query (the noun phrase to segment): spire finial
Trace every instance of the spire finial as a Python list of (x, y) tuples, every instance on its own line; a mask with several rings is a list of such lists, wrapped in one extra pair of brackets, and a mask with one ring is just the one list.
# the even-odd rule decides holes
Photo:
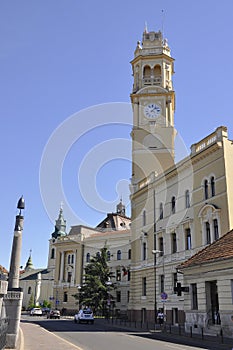
[(147, 22), (146, 20), (145, 22), (144, 33), (148, 33)]

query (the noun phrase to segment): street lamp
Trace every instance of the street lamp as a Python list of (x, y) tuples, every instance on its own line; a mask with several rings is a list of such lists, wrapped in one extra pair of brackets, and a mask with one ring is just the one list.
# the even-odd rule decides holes
[(162, 253), (164, 252), (156, 249), (155, 249), (151, 251), (154, 256), (154, 322), (156, 325), (157, 321), (157, 301), (156, 284), (156, 267), (157, 269), (156, 265), (157, 259), (156, 260), (157, 254)]
[[(108, 298), (107, 300), (108, 312), (108, 316), (111, 316), (110, 315), (111, 302), (110, 295), (110, 286), (112, 285), (112, 281), (111, 283), (110, 278), (107, 279), (109, 280), (104, 283), (107, 285)], [(110, 317), (108, 317), (106, 317), (108, 318)]]

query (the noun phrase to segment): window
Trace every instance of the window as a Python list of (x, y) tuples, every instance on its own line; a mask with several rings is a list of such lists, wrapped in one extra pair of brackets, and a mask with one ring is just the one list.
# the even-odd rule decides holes
[(121, 260), (121, 250), (118, 250), (117, 253), (117, 260)]
[(164, 216), (163, 209), (163, 203), (160, 203), (159, 210), (159, 219), (163, 219), (163, 214)]
[(185, 207), (188, 208), (190, 207), (190, 195), (189, 190), (186, 190), (185, 195)]
[(31, 291), (32, 289), (29, 285), (28, 290), (28, 294), (31, 294)]
[(118, 269), (116, 271), (116, 279), (117, 281), (121, 281), (121, 271), (122, 270)]
[(131, 249), (129, 249), (128, 252), (128, 258), (130, 261), (131, 257)]
[(64, 292), (63, 297), (63, 302), (68, 302), (68, 293), (66, 292)]
[(121, 302), (121, 291), (117, 291), (116, 294), (116, 300), (117, 302)]
[(142, 296), (146, 296), (146, 286), (147, 288), (146, 283), (146, 277), (143, 277), (142, 280)]
[(143, 242), (142, 253), (142, 260), (146, 260), (146, 253), (147, 247), (146, 242)]
[(74, 254), (72, 254), (71, 257), (71, 264), (75, 263), (74, 262)]
[(190, 250), (191, 248), (191, 232), (190, 228), (187, 228), (185, 231), (185, 238), (186, 246), (186, 250)]
[(55, 249), (53, 247), (51, 250), (51, 259), (54, 259), (55, 257)]
[(160, 237), (159, 240), (159, 247), (160, 255), (161, 257), (164, 253), (164, 250), (163, 237)]
[(206, 227), (206, 244), (210, 244), (211, 242), (210, 226), (209, 222), (207, 222), (205, 223)]
[(197, 291), (197, 284), (195, 283), (193, 284), (191, 284), (191, 289), (192, 297), (191, 306), (193, 310), (198, 310), (198, 306)]
[(130, 274), (130, 270), (128, 270), (128, 281), (130, 281), (130, 276), (131, 278)]
[(146, 224), (146, 212), (144, 209), (143, 214), (143, 226), (147, 225)]
[(127, 291), (127, 301), (129, 304), (130, 298), (130, 291)]
[(177, 273), (174, 273), (173, 276), (173, 291), (175, 294), (175, 290), (174, 290), (177, 285), (178, 278), (177, 277)]
[(215, 179), (213, 175), (211, 178), (211, 195), (212, 197), (215, 196)]
[(100, 252), (98, 251), (96, 254), (96, 255), (99, 259), (101, 256)]
[(214, 237), (216, 241), (219, 237), (218, 222), (218, 220), (216, 219), (213, 220), (214, 230)]
[(178, 252), (177, 251), (177, 244), (176, 233), (172, 233), (172, 253)]
[(204, 199), (208, 199), (208, 180), (205, 180), (204, 183)]
[(164, 292), (164, 275), (160, 275), (160, 293)]
[(70, 283), (71, 283), (72, 276), (72, 272), (68, 272), (67, 282)]
[(171, 200), (171, 213), (174, 214), (176, 210), (176, 200), (174, 195)]
[(68, 255), (68, 264), (72, 263), (71, 262), (71, 257), (72, 256)]
[(107, 251), (107, 261), (110, 261), (111, 259), (111, 255), (110, 251)]
[(90, 262), (90, 253), (87, 253), (86, 256), (86, 262)]

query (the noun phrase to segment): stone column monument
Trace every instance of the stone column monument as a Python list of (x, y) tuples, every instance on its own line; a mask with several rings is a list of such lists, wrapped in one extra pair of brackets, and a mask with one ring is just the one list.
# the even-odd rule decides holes
[(8, 283), (8, 289), (7, 293), (4, 298), (6, 316), (9, 317), (9, 324), (8, 331), (6, 337), (6, 344), (5, 348), (16, 348), (19, 331), (19, 327), (20, 321), (21, 311), (23, 295), (21, 288), (19, 288), (19, 280), (20, 266), (22, 239), (22, 235), (24, 218), (21, 213), (21, 210), (25, 208), (25, 205), (23, 197), (21, 197), (18, 202), (17, 208), (19, 209), (19, 213), (16, 217), (14, 233), (11, 255), (10, 267)]

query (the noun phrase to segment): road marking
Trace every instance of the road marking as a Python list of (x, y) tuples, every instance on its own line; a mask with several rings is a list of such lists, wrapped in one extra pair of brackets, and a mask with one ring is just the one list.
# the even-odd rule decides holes
[(52, 332), (51, 332), (44, 328), (42, 328), (43, 330), (49, 333), (49, 334), (54, 336), (58, 338), (64, 342), (65, 342), (70, 345), (74, 348), (78, 350), (84, 350), (84, 349), (77, 346), (63, 338), (59, 336)]

